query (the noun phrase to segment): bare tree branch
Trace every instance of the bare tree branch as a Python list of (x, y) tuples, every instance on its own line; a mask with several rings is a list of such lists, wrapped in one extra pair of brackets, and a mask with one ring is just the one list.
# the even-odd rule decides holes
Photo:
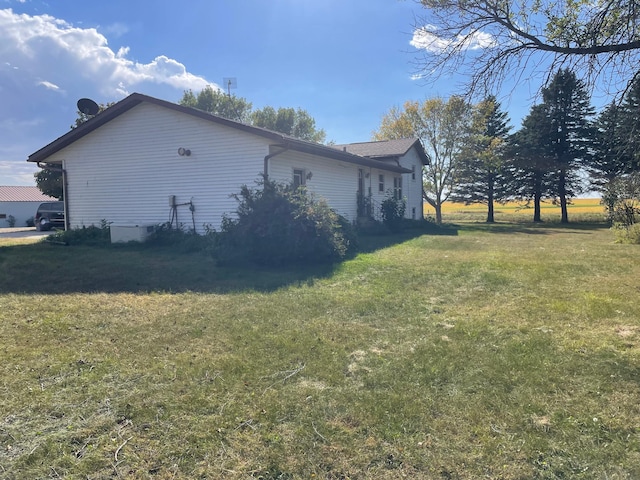
[(415, 21), (412, 45), (422, 52), (416, 63), (418, 76), (425, 79), (468, 72), (465, 87), (469, 96), (485, 95), (500, 88), (507, 77), (522, 74), (524, 67), (533, 67), (535, 75), (544, 75), (547, 81), (550, 73), (561, 68), (569, 68), (582, 77), (590, 88), (598, 87), (619, 97), (636, 73), (640, 56), (640, 4), (635, 0), (622, 1), (606, 0), (554, 2), (545, 0), (420, 0), (425, 13)]

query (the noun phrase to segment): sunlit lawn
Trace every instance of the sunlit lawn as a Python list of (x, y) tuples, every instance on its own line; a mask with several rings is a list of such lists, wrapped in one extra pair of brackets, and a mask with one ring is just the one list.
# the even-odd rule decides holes
[(640, 479), (640, 248), (614, 244), (611, 232), (602, 225), (510, 224), (488, 227), (479, 222), (459, 224), (457, 235), (423, 235), (365, 253), (331, 269), (293, 269), (284, 271), (221, 269), (206, 254), (177, 254), (165, 249), (140, 247), (102, 248), (2, 244), (0, 255), (0, 479), (59, 478), (265, 478), (586, 479)]

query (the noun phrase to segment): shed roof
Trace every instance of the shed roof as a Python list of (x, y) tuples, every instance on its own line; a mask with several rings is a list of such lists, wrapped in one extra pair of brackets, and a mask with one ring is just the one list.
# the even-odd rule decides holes
[(372, 167), (399, 173), (408, 173), (408, 170), (397, 165), (391, 165), (378, 160), (365, 157), (329, 146), (306, 141), (285, 135), (281, 133), (237, 122), (193, 108), (184, 106), (138, 93), (134, 93), (95, 116), (89, 120), (30, 155), (26, 161), (46, 163), (49, 157), (110, 121), (144, 102), (153, 104), (199, 118), (214, 123), (223, 125), (266, 138), (274, 142), (273, 146), (279, 147), (329, 158), (359, 165)]
[(57, 199), (43, 194), (36, 186), (0, 186), (0, 202), (39, 202), (56, 201)]

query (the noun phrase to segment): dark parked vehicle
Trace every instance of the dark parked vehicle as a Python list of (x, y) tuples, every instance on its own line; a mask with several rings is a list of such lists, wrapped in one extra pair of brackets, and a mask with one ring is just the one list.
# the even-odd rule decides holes
[(40, 204), (35, 215), (34, 220), (36, 230), (43, 231), (51, 230), (53, 228), (57, 228), (64, 229), (65, 225), (64, 203), (61, 200), (56, 202), (48, 202)]

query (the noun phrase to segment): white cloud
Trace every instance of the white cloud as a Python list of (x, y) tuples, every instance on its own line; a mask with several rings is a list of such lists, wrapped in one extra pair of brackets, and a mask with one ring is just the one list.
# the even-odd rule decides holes
[(47, 81), (41, 81), (37, 83), (39, 86), (43, 86), (47, 89), (55, 91), (60, 91), (60, 87), (59, 86)]
[(490, 34), (483, 32), (474, 32), (468, 35), (459, 35), (454, 39), (442, 38), (437, 35), (437, 27), (432, 25), (426, 25), (415, 30), (410, 44), (416, 48), (423, 49), (435, 54), (450, 53), (453, 49), (468, 50), (476, 50), (495, 47), (497, 44), (496, 39)]
[(19, 162), (3, 161), (0, 160), (0, 178), (2, 178), (2, 186), (21, 185), (30, 185), (35, 186), (34, 174), (38, 169), (35, 164), (29, 164), (23, 161)]
[(113, 37), (117, 38), (122, 36), (129, 32), (129, 27), (122, 23), (115, 23), (102, 28), (101, 26), (100, 30), (106, 34)]
[(102, 30), (77, 26), (49, 15), (35, 15), (19, 14), (8, 8), (0, 10), (0, 103), (2, 110), (0, 121), (0, 181), (4, 184), (33, 184), (34, 166), (25, 161), (30, 154), (66, 132), (76, 119), (76, 99), (84, 97), (93, 98), (100, 103), (119, 100), (130, 93), (136, 91), (173, 100), (188, 89), (199, 91), (210, 83), (204, 78), (189, 72), (185, 65), (158, 52), (157, 57), (146, 62), (131, 60), (129, 46), (111, 47), (102, 31), (117, 35), (126, 31), (126, 25), (113, 25)]
[[(129, 47), (120, 47), (116, 53), (110, 48), (106, 37), (93, 28), (79, 28), (48, 15), (36, 15), (16, 14), (10, 9), (0, 10), (0, 56), (6, 64), (22, 71), (24, 75), (33, 78), (36, 84), (52, 89), (73, 91), (76, 84), (89, 82), (103, 96), (120, 97), (123, 91), (128, 91), (149, 83), (169, 86), (181, 90), (187, 89), (200, 90), (210, 83), (202, 77), (189, 73), (184, 64), (160, 54), (147, 64), (128, 60)], [(39, 82), (40, 78), (48, 78), (47, 82)], [(119, 31), (124, 31), (125, 26), (119, 25)]]

